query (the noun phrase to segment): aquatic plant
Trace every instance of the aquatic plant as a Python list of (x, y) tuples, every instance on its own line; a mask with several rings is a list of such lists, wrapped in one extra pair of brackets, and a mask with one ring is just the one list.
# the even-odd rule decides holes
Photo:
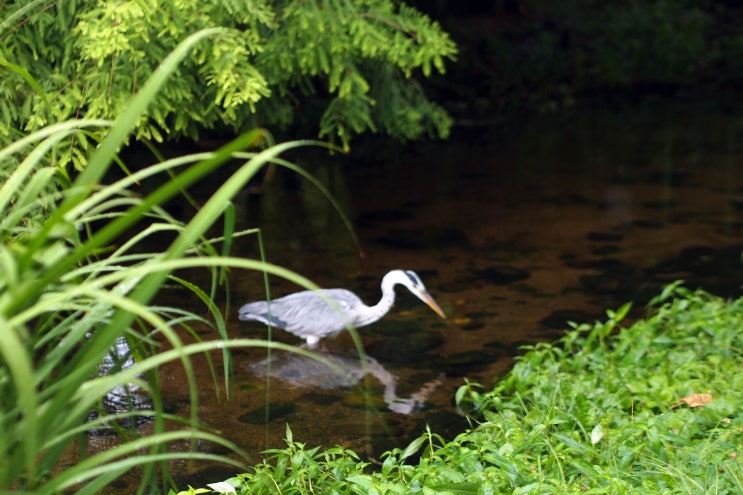
[[(576, 325), (559, 341), (528, 346), (511, 371), (486, 392), (476, 383), (465, 383), (455, 395), (459, 408), (469, 417), (472, 427), (449, 441), (428, 429), (405, 448), (394, 449), (384, 454), (378, 467), (360, 459), (356, 453), (339, 447), (321, 451), (294, 440), (287, 429), (287, 448), (266, 451), (266, 460), (247, 472), (209, 487), (219, 493), (345, 493), (368, 494), (391, 493), (447, 493), (470, 494), (513, 493), (739, 493), (743, 488), (743, 460), (739, 457), (743, 438), (743, 421), (739, 412), (743, 397), (743, 333), (743, 299), (728, 301), (701, 291), (691, 291), (676, 283), (666, 288), (651, 304), (651, 315), (626, 327), (623, 322), (630, 305), (608, 312), (607, 321)], [(200, 492), (190, 487), (181, 494)]]

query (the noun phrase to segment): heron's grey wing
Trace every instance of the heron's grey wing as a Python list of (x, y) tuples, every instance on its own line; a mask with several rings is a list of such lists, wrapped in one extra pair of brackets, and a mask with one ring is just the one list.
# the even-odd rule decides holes
[(303, 291), (278, 299), (279, 309), (272, 302), (270, 310), (281, 320), (287, 324), (286, 330), (299, 335), (305, 336), (310, 335), (323, 336), (341, 331), (345, 328), (348, 321), (353, 324), (353, 310), (356, 304), (360, 302), (354, 294), (343, 289), (330, 289), (322, 291), (323, 296), (313, 291)]
[[(288, 295), (271, 301), (270, 306), (264, 301), (247, 304), (240, 308), (239, 313), (240, 320), (255, 320), (278, 327), (295, 334), (304, 337), (309, 335), (322, 336), (338, 332), (346, 328), (347, 323), (355, 324), (354, 309), (364, 304), (351, 292), (344, 289), (328, 289), (322, 291), (325, 297), (314, 291), (304, 291)], [(332, 301), (332, 305), (327, 302), (326, 297)]]

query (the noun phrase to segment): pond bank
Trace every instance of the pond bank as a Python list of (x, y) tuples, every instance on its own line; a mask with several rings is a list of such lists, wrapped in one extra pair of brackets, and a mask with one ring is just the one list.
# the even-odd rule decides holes
[(743, 396), (743, 371), (741, 367), (743, 299), (728, 301), (701, 291), (691, 291), (672, 283), (653, 302), (652, 315), (621, 329), (629, 305), (607, 313), (607, 321), (577, 326), (556, 342), (534, 345), (492, 391), (482, 392), (476, 384), (466, 384), (457, 393), (458, 406), (470, 410), (472, 428), (453, 439), (444, 439), (434, 431), (426, 431), (405, 449), (394, 449), (384, 455), (380, 466), (371, 466), (352, 451), (338, 447), (325, 450), (307, 448), (300, 440), (294, 441), (288, 429), (288, 447), (267, 452), (266, 459), (249, 472), (212, 487), (226, 494), (232, 488), (255, 494), (280, 492), (307, 493), (402, 493), (436, 491), (463, 493), (561, 493), (578, 490), (593, 493), (667, 493), (740, 492), (743, 487), (743, 463), (739, 456), (743, 438), (743, 417), (739, 414)]

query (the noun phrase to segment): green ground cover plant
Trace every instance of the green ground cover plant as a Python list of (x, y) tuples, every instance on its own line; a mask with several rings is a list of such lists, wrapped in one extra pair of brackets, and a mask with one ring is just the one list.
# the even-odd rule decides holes
[[(601, 494), (705, 493), (726, 494), (743, 492), (743, 418), (740, 413), (743, 396), (743, 336), (743, 299), (728, 301), (701, 291), (690, 291), (678, 283), (670, 285), (651, 303), (648, 317), (625, 327), (622, 322), (630, 306), (607, 312), (607, 321), (576, 325), (559, 341), (529, 347), (510, 372), (486, 392), (478, 384), (465, 383), (456, 394), (457, 404), (471, 419), (472, 428), (453, 439), (446, 439), (428, 430), (406, 448), (387, 452), (378, 466), (362, 460), (356, 453), (339, 448), (309, 448), (293, 439), (288, 429), (287, 448), (267, 451), (265, 461), (248, 472), (209, 487), (223, 493), (271, 493), (294, 494), (329, 493), (382, 494), (386, 493), (517, 494), (588, 493)], [(181, 494), (202, 491), (189, 488)]]

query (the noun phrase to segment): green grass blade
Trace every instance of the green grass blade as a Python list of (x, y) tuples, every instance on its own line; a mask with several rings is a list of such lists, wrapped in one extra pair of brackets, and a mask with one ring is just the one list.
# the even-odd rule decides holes
[[(17, 395), (17, 409), (22, 412), (13, 413), (14, 409), (10, 410), (10, 420), (18, 420), (18, 425), (15, 429), (16, 438), (22, 438), (25, 443), (23, 465), (0, 465), (0, 479), (4, 482), (3, 486), (7, 486), (6, 482), (14, 476), (16, 472), (27, 472), (31, 480), (36, 478), (36, 460), (34, 455), (38, 450), (40, 439), (40, 425), (36, 422), (39, 405), (35, 387), (33, 385), (35, 381), (32, 359), (15, 329), (4, 317), (0, 314), (0, 328), (4, 328), (3, 335), (0, 339), (0, 353), (11, 375)], [(8, 414), (7, 408), (0, 415)], [(3, 406), (10, 408), (10, 403)], [(9, 399), (5, 397), (3, 402)]]
[[(50, 104), (45, 92), (41, 86), (26, 69), (1, 58), (0, 61), (0, 66), (5, 68), (21, 76), (41, 98), (48, 110), (50, 108)], [(0, 32), (2, 31), (2, 27), (0, 27)]]
[(22, 23), (26, 17), (30, 15), (34, 10), (45, 5), (53, 3), (54, 0), (33, 0), (26, 3), (11, 14), (0, 21), (0, 35), (5, 36), (12, 30), (14, 24), (18, 25)]

